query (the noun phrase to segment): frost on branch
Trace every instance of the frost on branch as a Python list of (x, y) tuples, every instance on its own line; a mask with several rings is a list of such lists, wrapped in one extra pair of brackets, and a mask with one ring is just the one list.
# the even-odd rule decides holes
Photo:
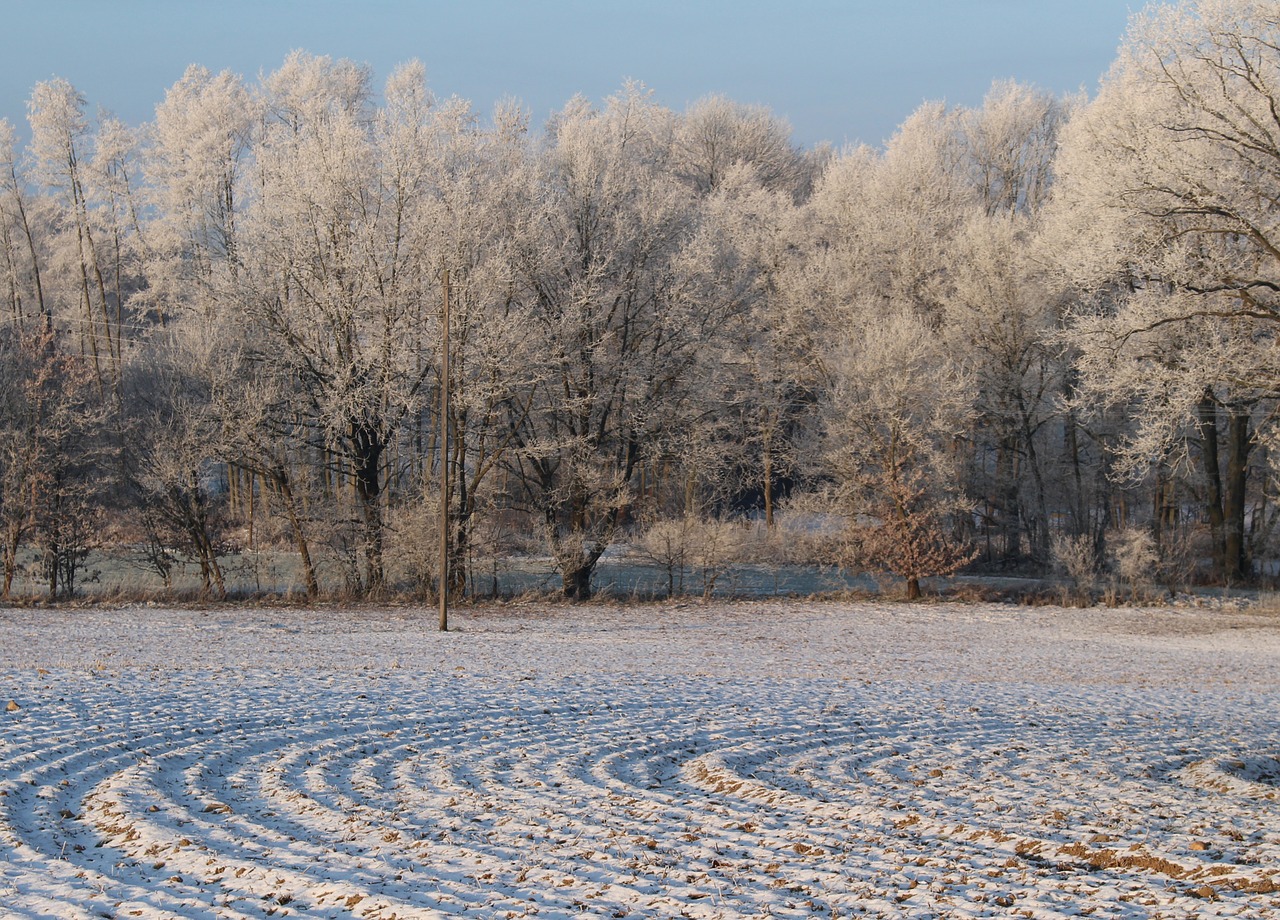
[(956, 484), (956, 441), (964, 435), (972, 410), (973, 382), (962, 370), (946, 359), (925, 323), (903, 310), (884, 318), (866, 316), (863, 328), (850, 330), (850, 341), (829, 357), (834, 397), (826, 431), (826, 461), (841, 487), (841, 502), (850, 521), (849, 561), (885, 569), (906, 579), (908, 598), (919, 597), (921, 577), (951, 574), (974, 557), (972, 551), (954, 534), (963, 511), (963, 497)]

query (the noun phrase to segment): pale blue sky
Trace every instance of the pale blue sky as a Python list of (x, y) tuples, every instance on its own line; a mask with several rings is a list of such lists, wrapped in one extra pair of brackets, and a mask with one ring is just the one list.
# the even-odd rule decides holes
[(369, 63), (379, 84), (397, 63), (416, 57), (424, 62), (434, 92), (468, 98), (484, 113), (503, 97), (519, 98), (539, 123), (576, 93), (602, 100), (630, 77), (646, 83), (660, 102), (677, 109), (711, 92), (769, 107), (792, 123), (798, 144), (880, 142), (923, 101), (941, 99), (953, 104), (976, 105), (994, 79), (1012, 78), (1060, 93), (1093, 89), (1112, 59), (1136, 0), (619, 0), (215, 0), (0, 0), (6, 9), (0, 39), (0, 116), (22, 123), (28, 94), (36, 82), (57, 75), (73, 82), (94, 106), (104, 106), (131, 124), (150, 120), (154, 106), (190, 62), (251, 77), (276, 68), (292, 48)]

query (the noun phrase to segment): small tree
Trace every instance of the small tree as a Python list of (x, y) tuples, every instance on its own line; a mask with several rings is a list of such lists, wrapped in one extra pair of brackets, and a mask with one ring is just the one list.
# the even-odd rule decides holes
[(87, 361), (56, 351), (54, 338), (45, 338), (28, 389), (34, 429), (30, 448), (38, 469), (30, 484), (33, 500), (33, 538), (40, 555), (40, 569), (51, 599), (73, 596), (88, 552), (102, 541), (105, 521), (105, 473), (111, 469), (109, 461), (113, 448), (107, 437), (109, 412), (100, 400), (96, 374)]
[(1159, 562), (1159, 551), (1151, 532), (1144, 528), (1130, 527), (1114, 535), (1109, 542), (1109, 556), (1112, 570), (1128, 589), (1131, 597), (1136, 598), (1140, 590), (1151, 584)]
[(905, 580), (907, 600), (915, 600), (921, 597), (920, 579), (928, 577), (950, 576), (975, 558), (976, 551), (954, 538), (954, 529), (943, 507), (932, 497), (922, 474), (917, 471), (904, 471), (899, 478), (886, 478), (880, 485), (881, 498), (875, 516), (864, 522), (856, 522), (849, 527), (849, 558), (865, 566), (887, 571)]
[(1068, 593), (1072, 601), (1080, 606), (1088, 606), (1091, 601), (1097, 573), (1098, 557), (1093, 537), (1088, 534), (1072, 535), (1055, 535), (1052, 541), (1052, 551), (1056, 567), (1068, 580)]
[(0, 560), (3, 564), (3, 581), (0, 596), (9, 597), (16, 574), (19, 550), (35, 523), (34, 496), (42, 465), (36, 446), (39, 427), (39, 405), (33, 387), (41, 356), (49, 342), (48, 336), (24, 336), (11, 327), (0, 328), (0, 541)]
[(678, 592), (683, 593), (690, 552), (690, 527), (693, 522), (687, 517), (674, 520), (660, 520), (647, 527), (633, 547), (633, 552), (641, 559), (663, 570), (666, 577), (666, 597), (671, 598)]
[(906, 578), (908, 599), (918, 599), (922, 577), (952, 574), (973, 556), (957, 536), (954, 523), (963, 506), (954, 446), (964, 436), (972, 410), (973, 384), (962, 370), (945, 357), (925, 323), (902, 311), (883, 319), (864, 315), (861, 326), (846, 344), (828, 356), (831, 380), (826, 433), (826, 467), (838, 479), (841, 503), (850, 522), (847, 562), (884, 569)]

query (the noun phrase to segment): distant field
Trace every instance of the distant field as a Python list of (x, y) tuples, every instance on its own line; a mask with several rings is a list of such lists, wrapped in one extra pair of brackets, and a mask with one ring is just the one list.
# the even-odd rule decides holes
[(750, 917), (1277, 917), (1280, 902), (1280, 617), (1242, 610), (1120, 610), (752, 601), (741, 603), (492, 607), (457, 611), (452, 633), (435, 632), (433, 612), (413, 609), (0, 609), (0, 916), (7, 917)]

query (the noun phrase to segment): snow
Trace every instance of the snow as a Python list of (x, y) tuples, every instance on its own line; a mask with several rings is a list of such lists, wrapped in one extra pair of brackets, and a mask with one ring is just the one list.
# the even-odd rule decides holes
[(438, 634), (430, 609), (79, 609), (0, 611), (0, 915), (6, 917), (740, 917), (1276, 917), (1280, 907), (1280, 618), (1246, 610), (1120, 610), (790, 601), (698, 604), (489, 607), (453, 612), (454, 632)]

